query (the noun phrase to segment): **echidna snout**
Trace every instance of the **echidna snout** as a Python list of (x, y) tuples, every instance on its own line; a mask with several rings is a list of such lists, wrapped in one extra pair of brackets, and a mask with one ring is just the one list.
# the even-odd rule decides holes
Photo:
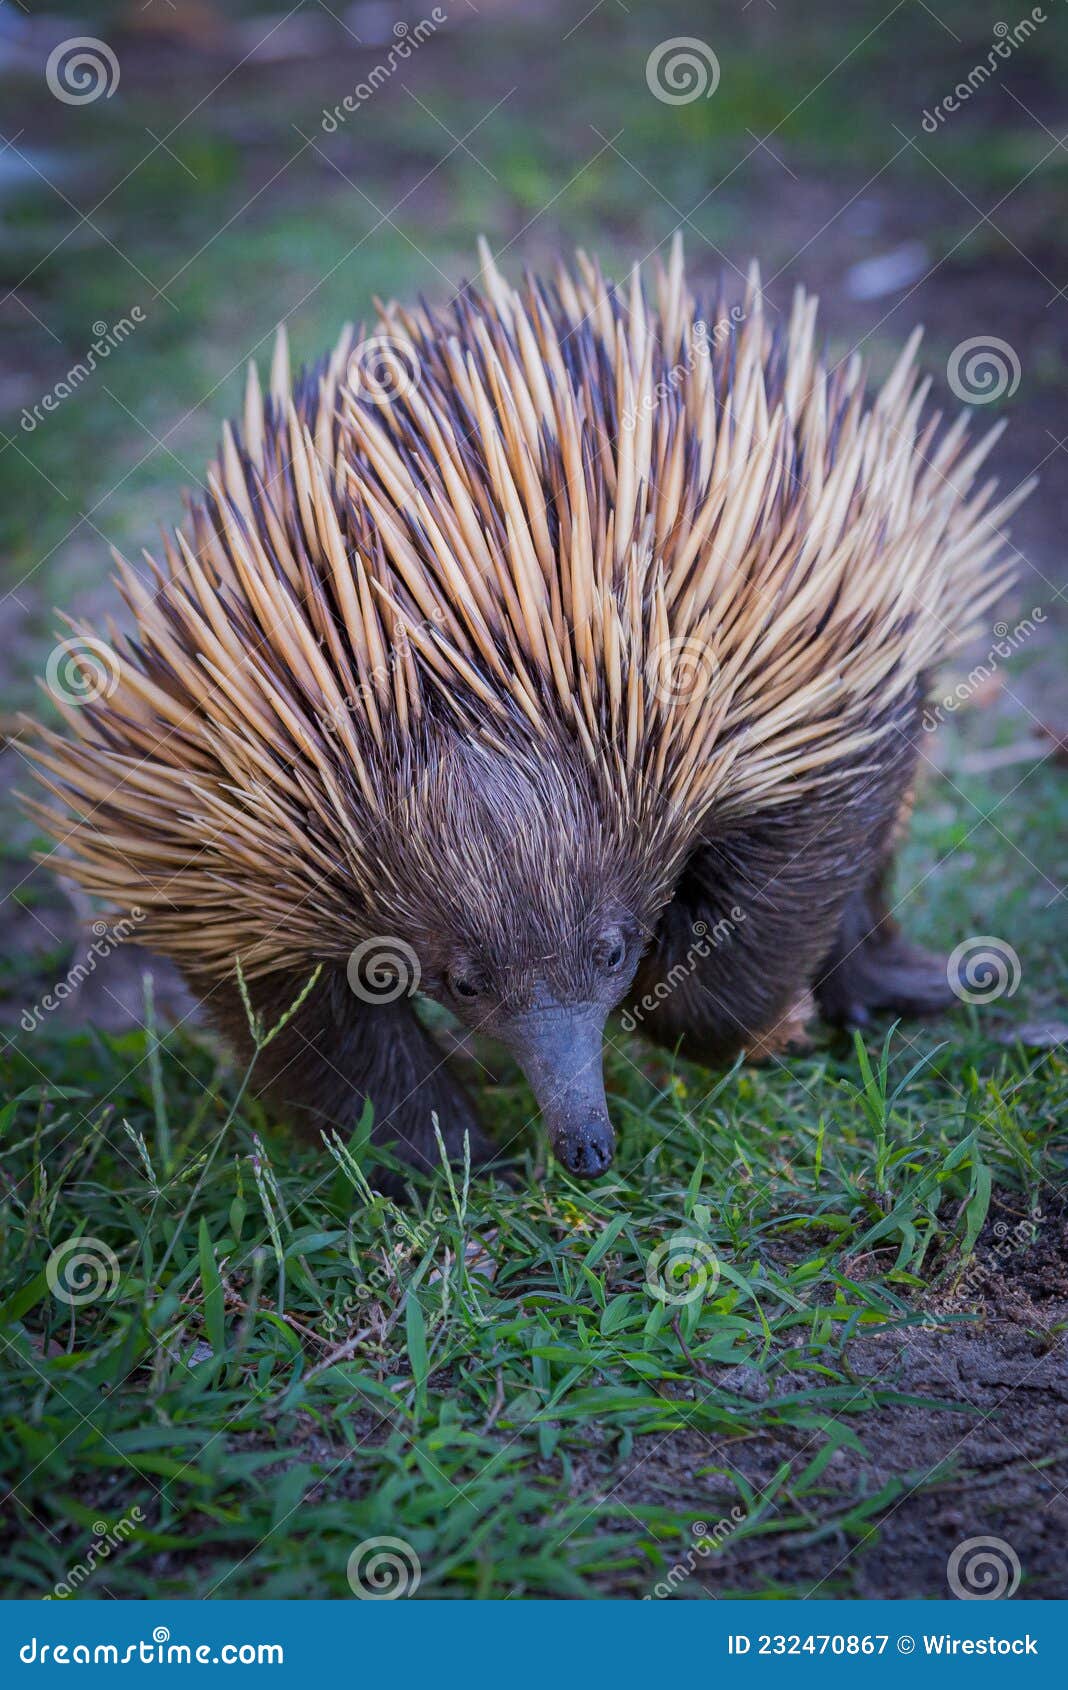
[(431, 991), (472, 1030), (503, 1043), (518, 1064), (532, 1089), (555, 1158), (574, 1176), (593, 1179), (606, 1171), (614, 1155), (615, 1137), (604, 1093), (603, 1050), (606, 1019), (628, 990), (642, 949), (637, 924), (595, 912), (588, 922), (549, 936), (545, 958), (532, 961), (522, 945), (499, 940), (491, 961), (484, 967), (463, 951), (431, 983)]
[[(532, 1082), (560, 1163), (586, 1177), (604, 1170), (613, 1148), (600, 1064), (604, 1020), (622, 1000), (645, 1038), (707, 1064), (780, 1051), (815, 1003), (830, 1020), (856, 1023), (865, 1013), (922, 1014), (955, 1000), (944, 961), (921, 954), (895, 931), (886, 890), (919, 759), (924, 708), (939, 663), (978, 631), (1012, 572), (1005, 525), (1033, 483), (997, 495), (982, 466), (999, 430), (969, 444), (967, 420), (925, 415), (914, 332), (875, 400), (859, 356), (824, 362), (813, 300), (798, 290), (789, 316), (768, 315), (755, 268), (728, 338), (718, 336), (728, 302), (691, 293), (679, 242), (649, 288), (637, 270), (618, 287), (589, 259), (513, 288), (483, 246), (478, 284), (461, 287), (447, 308), (385, 306), (378, 328), (416, 377), (385, 404), (356, 374), (364, 330), (346, 329), (331, 355), (293, 381), (281, 332), (266, 396), (251, 369), (243, 412), (150, 580), (116, 560), (133, 627), (108, 643), (83, 631), (110, 684), (93, 698), (57, 698), (65, 730), (40, 729), (26, 746), (48, 798), (26, 806), (55, 844), (54, 862), (115, 915), (141, 910), (140, 940), (177, 963), (274, 1111), (314, 1132), (354, 1129), (371, 1105), (374, 1141), (426, 1172), (447, 1155), (491, 1161), (474, 1105), (408, 996), (421, 992), (511, 1047)], [(263, 1046), (251, 1038), (247, 1003), (279, 1033)], [(368, 962), (380, 953), (408, 959), (406, 978)]]
[(602, 1054), (605, 1012), (599, 1005), (537, 1007), (516, 1020), (509, 1030), (508, 1043), (534, 1090), (555, 1156), (568, 1171), (580, 1178), (595, 1178), (606, 1171), (614, 1155), (615, 1137), (605, 1098)]
[[(565, 1169), (583, 1179), (603, 1174), (613, 1158), (614, 1134), (605, 1098), (601, 1055), (607, 1018), (626, 996), (655, 920), (662, 864), (647, 862), (640, 833), (600, 797), (590, 771), (561, 747), (531, 747), (516, 728), (514, 739), (493, 750), (454, 740), (443, 740), (415, 801), (402, 798), (376, 843), (385, 873), (380, 914), (383, 930), (401, 934), (420, 963), (421, 990), (455, 1015), (473, 1034), (500, 1042), (509, 1050), (532, 1088), (554, 1155)], [(386, 887), (396, 888), (394, 902), (386, 904)]]

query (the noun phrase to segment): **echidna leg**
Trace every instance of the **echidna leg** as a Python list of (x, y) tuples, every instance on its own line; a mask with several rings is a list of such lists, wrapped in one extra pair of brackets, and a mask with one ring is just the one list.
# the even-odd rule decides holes
[(854, 893), (845, 907), (834, 946), (815, 976), (812, 987), (821, 1013), (829, 1022), (849, 1026), (864, 1026), (875, 1012), (915, 1016), (932, 1015), (954, 1004), (954, 996), (948, 980), (946, 961), (904, 939), (891, 913), (888, 886), (893, 859), (888, 855), (880, 864), (866, 888)]
[[(372, 1141), (392, 1145), (398, 1157), (427, 1171), (440, 1163), (432, 1119), (436, 1117), (449, 1159), (463, 1159), (465, 1134), (469, 1134), (472, 1163), (485, 1163), (495, 1152), (478, 1124), (470, 1099), (447, 1065), (444, 1053), (421, 1025), (409, 1000), (370, 1006), (350, 989), (343, 969), (324, 970), (308, 997), (280, 1032), (257, 1056), (250, 1081), (250, 1093), (263, 1099), (273, 1115), (291, 1122), (304, 1136), (318, 1140), (321, 1131), (336, 1126), (343, 1134), (355, 1127), (368, 1099), (373, 1107)], [(232, 982), (192, 981), (207, 1014), (244, 1064), (252, 1060), (254, 1049), (243, 1004)], [(268, 1031), (295, 1003), (307, 978), (281, 973), (250, 985), (250, 998)]]
[(654, 942), (640, 964), (623, 1017), (624, 1030), (639, 1030), (657, 1043), (703, 1065), (716, 1068), (744, 1049), (757, 1060), (804, 1043), (804, 1022), (812, 1007), (808, 984), (825, 947), (825, 933), (835, 931), (843, 899), (775, 838), (753, 836), (695, 852), (682, 877), (673, 901), (662, 914)]
[(888, 912), (884, 885), (908, 809), (913, 760), (906, 737), (901, 734), (878, 782), (847, 766), (815, 803), (786, 806), (704, 840), (687, 862), (651, 947), (639, 966), (625, 1019), (658, 1042), (708, 1066), (717, 1066), (744, 1049), (753, 1057), (772, 1056), (801, 1042), (813, 996), (828, 1019), (857, 1022), (878, 1008), (924, 1014), (947, 1002), (946, 974), (939, 962), (901, 940)]

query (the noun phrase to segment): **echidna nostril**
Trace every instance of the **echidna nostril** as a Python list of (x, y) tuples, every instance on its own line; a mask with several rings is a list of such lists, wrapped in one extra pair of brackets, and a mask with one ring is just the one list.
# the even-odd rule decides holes
[(557, 1156), (569, 1172), (580, 1178), (594, 1178), (606, 1171), (612, 1160), (614, 1149), (614, 1138), (610, 1123), (596, 1116), (583, 1125), (566, 1132), (556, 1147)]
[[(138, 942), (176, 961), (245, 1066), (258, 1050), (255, 1090), (283, 1120), (349, 1133), (371, 1109), (374, 1139), (420, 1168), (475, 1148), (474, 1117), (414, 999), (421, 992), (509, 1049), (530, 1085), (560, 1168), (589, 1179), (605, 1174), (614, 1153), (602, 1068), (606, 1016), (702, 1063), (772, 1055), (798, 1039), (813, 999), (835, 1021), (860, 1023), (871, 1012), (920, 1013), (1015, 993), (1021, 961), (1006, 939), (973, 934), (939, 966), (894, 935), (883, 889), (908, 812), (921, 741), (956, 703), (924, 709), (929, 677), (992, 605), (1006, 573), (1006, 522), (1033, 482), (993, 498), (979, 466), (997, 431), (972, 448), (925, 411), (913, 336), (875, 399), (856, 359), (830, 364), (803, 292), (780, 335), (757, 276), (711, 334), (676, 244), (650, 292), (635, 271), (621, 290), (591, 260), (513, 286), (481, 246), (477, 281), (450, 308), (386, 306), (367, 340), (346, 329), (332, 354), (294, 382), (281, 329), (267, 398), (250, 368), (241, 429), (226, 432), (204, 499), (192, 500), (151, 590), (117, 557), (131, 624), (113, 647), (87, 630), (54, 646), (42, 677), (67, 727), (19, 741), (43, 788), (30, 813), (60, 847), (62, 876), (139, 923)], [(1021, 363), (1010, 343), (980, 334), (958, 342), (946, 369), (955, 398), (978, 405), (1016, 390)]]

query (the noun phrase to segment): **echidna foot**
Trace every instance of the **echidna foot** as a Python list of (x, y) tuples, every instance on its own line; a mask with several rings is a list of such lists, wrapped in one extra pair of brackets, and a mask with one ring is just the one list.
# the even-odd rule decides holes
[(805, 989), (773, 1023), (746, 1041), (746, 1059), (758, 1062), (780, 1055), (801, 1054), (811, 1047), (812, 1041), (808, 1026), (815, 1013), (815, 1005), (811, 992)]
[(829, 1022), (846, 1027), (864, 1027), (878, 1013), (917, 1017), (941, 1013), (955, 1002), (944, 959), (912, 943), (884, 923), (858, 935), (844, 923), (838, 943), (813, 985), (821, 1013)]

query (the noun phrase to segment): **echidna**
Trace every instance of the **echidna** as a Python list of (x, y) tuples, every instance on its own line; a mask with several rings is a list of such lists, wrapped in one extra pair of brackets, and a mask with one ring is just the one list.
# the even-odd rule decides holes
[(812, 999), (835, 1021), (936, 1008), (948, 994), (945, 967), (900, 939), (888, 913), (886, 882), (915, 767), (921, 713), (932, 668), (969, 633), (1006, 578), (1002, 525), (1027, 488), (1000, 500), (975, 478), (997, 431), (967, 450), (965, 422), (925, 418), (912, 338), (872, 403), (856, 354), (830, 367), (815, 346), (815, 300), (798, 291), (788, 321), (771, 322), (754, 270), (743, 305), (699, 315), (676, 246), (647, 299), (639, 273), (617, 288), (581, 253), (572, 270), (511, 288), (483, 249), (480, 288), (465, 287), (447, 309), (384, 307), (370, 341), (347, 329), (331, 356), (291, 384), (281, 331), (267, 397), (251, 367), (242, 426), (225, 429), (220, 457), (149, 585), (117, 559), (135, 631), (104, 642), (72, 623), (107, 679), (78, 706), (62, 705), (72, 737), (43, 733), (35, 761), (62, 809), (34, 805), (66, 872), (118, 911), (141, 906), (145, 942), (174, 959), (237, 1047), (249, 1039), (234, 972), (238, 959), (258, 1010), (277, 1018), (321, 964), (315, 986), (261, 1059), (260, 1085), (289, 1116), (345, 1129), (372, 1100), (375, 1136), (418, 1165), (435, 1161), (433, 1118), (450, 1152), (487, 1153), (468, 1098), (415, 1011), (415, 987), (510, 1048), (533, 1086), (557, 1157), (575, 1175), (598, 1175), (614, 1154), (600, 1062), (606, 1016), (622, 1003), (651, 1038), (705, 1062), (781, 1048)]

